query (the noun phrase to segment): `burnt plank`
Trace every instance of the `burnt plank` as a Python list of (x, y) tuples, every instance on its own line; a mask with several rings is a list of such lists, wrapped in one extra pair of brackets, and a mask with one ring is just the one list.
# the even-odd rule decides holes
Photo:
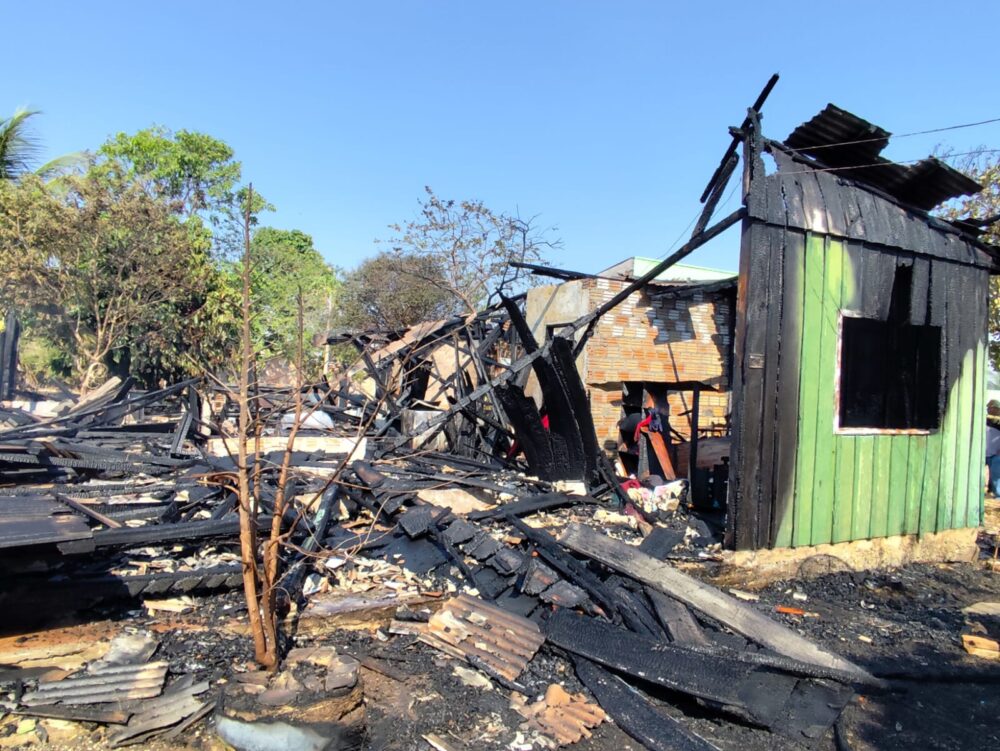
[(581, 681), (595, 697), (600, 705), (622, 730), (652, 751), (719, 751), (717, 747), (688, 730), (676, 720), (660, 712), (641, 694), (616, 676), (592, 662), (581, 658), (574, 658), (574, 667)]
[(780, 347), (784, 342), (781, 330), (781, 321), (783, 313), (783, 275), (785, 246), (784, 241), (789, 234), (773, 228), (767, 228), (771, 239), (768, 251), (768, 274), (764, 288), (766, 295), (764, 315), (766, 322), (764, 362), (762, 377), (762, 402), (760, 438), (761, 442), (759, 513), (754, 536), (754, 546), (759, 549), (773, 545), (773, 535), (776, 462), (778, 434), (776, 416), (778, 409), (777, 399), (780, 374)]
[(710, 647), (711, 643), (690, 611), (684, 604), (653, 588), (647, 587), (646, 592), (655, 609), (658, 618), (667, 630), (672, 641), (685, 646), (697, 646)]
[(661, 560), (667, 558), (674, 548), (684, 540), (685, 533), (683, 529), (673, 529), (665, 527), (655, 527), (652, 531), (644, 538), (638, 547), (641, 551), (654, 558)]
[(533, 400), (527, 397), (518, 386), (497, 386), (495, 392), (514, 430), (519, 446), (524, 452), (526, 460), (534, 472), (543, 480), (565, 479), (557, 467), (550, 439), (541, 422), (541, 416)]
[(598, 458), (601, 452), (586, 390), (578, 372), (573, 354), (572, 340), (558, 336), (552, 340), (550, 354), (553, 367), (565, 393), (578, 429), (583, 446), (586, 476), (589, 481), (595, 476)]
[(827, 208), (814, 171), (808, 170), (802, 170), (797, 176), (801, 183), (803, 195), (803, 208), (805, 213), (806, 223), (805, 229), (816, 233), (825, 235), (830, 234), (828, 225)]
[(830, 173), (817, 171), (815, 175), (825, 208), (827, 226), (829, 234), (840, 237), (848, 237), (847, 227), (848, 226), (842, 199), (842, 194), (847, 191), (842, 189), (836, 177)]
[(521, 497), (515, 501), (506, 503), (492, 509), (470, 512), (465, 516), (472, 521), (480, 521), (503, 518), (509, 515), (520, 517), (530, 515), (539, 511), (586, 503), (598, 504), (600, 502), (589, 496), (579, 496), (556, 492)]
[(714, 619), (733, 630), (783, 655), (855, 676), (856, 680), (872, 683), (878, 683), (867, 671), (847, 660), (829, 652), (791, 630), (713, 587), (646, 555), (629, 545), (573, 522), (569, 525), (559, 540), (560, 544), (579, 554), (587, 556), (646, 585), (668, 594)]
[(743, 514), (743, 487), (742, 472), (734, 470), (743, 464), (744, 443), (743, 439), (744, 421), (743, 394), (745, 347), (747, 332), (747, 319), (746, 312), (751, 254), (749, 249), (750, 223), (746, 221), (742, 228), (743, 236), (741, 240), (740, 262), (733, 318), (733, 362), (731, 376), (731, 386), (732, 400), (730, 473), (728, 486), (726, 544), (732, 548), (736, 535), (737, 517)]
[(851, 239), (862, 240), (866, 239), (866, 228), (858, 198), (859, 191), (853, 189), (851, 185), (840, 178), (836, 178), (840, 191), (841, 202), (845, 213), (846, 229), (846, 236)]
[[(814, 679), (802, 679), (740, 661), (721, 651), (699, 651), (661, 642), (654, 638), (628, 632), (599, 620), (560, 610), (545, 623), (546, 640), (567, 651), (621, 673), (732, 709), (737, 709), (753, 722), (776, 731), (785, 732), (794, 724), (794, 714), (804, 695), (814, 694), (817, 683)], [(836, 711), (821, 715), (829, 728), (852, 693), (848, 690)], [(823, 699), (827, 698), (827, 692), (822, 691)]]
[(909, 315), (909, 322), (913, 325), (925, 325), (928, 321), (929, 316), (930, 274), (930, 260), (920, 257), (915, 257), (913, 261), (912, 276), (911, 301)]
[(789, 546), (792, 540), (793, 506), (795, 502), (795, 471), (798, 442), (800, 397), (799, 382), (804, 313), (804, 289), (805, 237), (801, 232), (784, 232), (780, 328), (777, 333), (780, 342), (777, 366), (774, 475), (769, 544), (776, 546)]
[(803, 188), (800, 180), (801, 176), (801, 168), (795, 165), (790, 173), (781, 175), (782, 179), (782, 190), (785, 196), (786, 214), (786, 221), (788, 226), (803, 229), (807, 229), (807, 223), (804, 202)]
[[(210, 520), (149, 525), (134, 528), (128, 527), (95, 531), (90, 539), (81, 541), (83, 550), (77, 550), (78, 545), (72, 541), (59, 546), (63, 552), (88, 552), (94, 548), (111, 547), (124, 547), (177, 541), (216, 538), (237, 538), (239, 533), (239, 519)], [(270, 529), (271, 516), (261, 515), (258, 519), (258, 530)]]
[(754, 224), (745, 230), (741, 252), (749, 255), (748, 277), (745, 288), (745, 306), (741, 328), (744, 342), (742, 357), (735, 365), (741, 372), (742, 389), (735, 396), (735, 409), (741, 426), (739, 464), (733, 465), (733, 470), (739, 477), (739, 497), (735, 511), (735, 545), (738, 550), (756, 547), (762, 499), (761, 488), (762, 417), (764, 405), (764, 375), (766, 364), (768, 285), (771, 250), (771, 228)]

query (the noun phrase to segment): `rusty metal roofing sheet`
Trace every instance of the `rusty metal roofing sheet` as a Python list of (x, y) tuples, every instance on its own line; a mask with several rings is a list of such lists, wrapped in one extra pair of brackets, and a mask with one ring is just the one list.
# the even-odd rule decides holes
[(822, 166), (833, 168), (839, 175), (874, 187), (906, 204), (922, 210), (930, 210), (941, 203), (957, 196), (973, 194), (982, 190), (977, 182), (933, 156), (913, 164), (897, 164), (880, 156), (891, 135), (888, 131), (832, 104), (828, 104), (819, 114), (796, 128), (785, 140), (785, 147), (815, 160)]
[(546, 736), (553, 739), (560, 745), (568, 745), (591, 736), (590, 728), (596, 727), (607, 718), (602, 708), (588, 701), (584, 694), (570, 694), (558, 684), (550, 684), (543, 699), (532, 704), (527, 704), (522, 696), (515, 694), (512, 698), (512, 707), (527, 720), (529, 725)]
[(462, 593), (446, 603), (429, 620), (426, 631), (420, 636), (420, 640), (449, 654), (482, 666), (509, 681), (515, 681), (545, 640), (537, 624), (525, 618), (514, 615), (484, 601)]

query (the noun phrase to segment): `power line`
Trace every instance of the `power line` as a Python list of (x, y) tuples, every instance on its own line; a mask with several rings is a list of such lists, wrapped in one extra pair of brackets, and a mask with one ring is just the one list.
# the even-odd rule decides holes
[[(695, 223), (701, 214), (701, 208), (694, 215), (690, 221), (677, 238), (664, 253), (660, 254), (659, 258), (664, 258), (673, 251), (687, 233)], [(713, 216), (726, 206), (742, 183), (742, 179), (736, 179), (732, 187), (722, 201), (718, 204), (713, 212)]]
[[(850, 145), (884, 141), (893, 138), (897, 139), (981, 126), (1000, 122), (1000, 117), (985, 120), (911, 132), (879, 138), (858, 139), (814, 146), (793, 148), (784, 147), (785, 151), (796, 153)], [(831, 172), (889, 166), (903, 166), (921, 161), (923, 159), (910, 159), (912, 160), (888, 161), (844, 167), (812, 168), (797, 171), (787, 171), (780, 174), (787, 175), (805, 174), (811, 172)], [(701, 212), (697, 211), (672, 244), (658, 257), (662, 258), (673, 251), (697, 220)], [(938, 159), (947, 159), (974, 154), (987, 153), (1000, 153), (1000, 149), (981, 149), (942, 156)], [(716, 211), (728, 204), (739, 184), (738, 180), (717, 208)]]
[(896, 139), (942, 132), (979, 126), (1000, 122), (1000, 117), (986, 120), (949, 126), (888, 136), (845, 141), (834, 143), (787, 149), (793, 152), (811, 151), (842, 146), (876, 142), (887, 141), (890, 137)]
[[(802, 170), (784, 171), (780, 171), (781, 175), (786, 176), (819, 172), (832, 172), (890, 166), (904, 166), (917, 163), (923, 161), (925, 158), (907, 160), (893, 161), (886, 160), (884, 161), (866, 164), (835, 167), (825, 167), (807, 168)], [(983, 149), (953, 154), (942, 157), (948, 159), (975, 154), (1000, 153), (1000, 149)]]

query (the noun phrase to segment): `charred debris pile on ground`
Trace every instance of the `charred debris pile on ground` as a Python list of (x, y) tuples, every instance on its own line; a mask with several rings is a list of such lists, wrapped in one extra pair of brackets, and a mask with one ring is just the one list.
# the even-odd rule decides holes
[[(847, 741), (842, 717), (860, 692), (879, 695), (890, 685), (862, 666), (764, 613), (759, 595), (721, 590), (683, 570), (712, 567), (719, 558), (722, 524), (689, 508), (686, 482), (650, 477), (628, 488), (598, 449), (568, 339), (534, 343), (513, 301), (480, 317), (426, 326), (402, 345), (359, 341), (365, 368), (337, 383), (307, 388), (308, 412), (294, 441), (283, 569), (282, 667), (276, 674), (255, 670), (235, 589), (240, 582), (232, 407), (225, 393), (192, 381), (144, 394), (115, 379), (83, 399), (42, 402), (25, 393), (5, 407), (0, 456), (0, 538), (7, 572), (1, 591), (7, 635), (79, 616), (112, 618), (101, 637), (53, 644), (37, 634), (7, 639), (0, 678), (6, 690), (8, 746), (72, 727), (95, 728), (92, 738), (107, 746), (176, 742), (186, 736), (210, 748), (216, 736), (236, 748), (424, 747), (433, 748), (588, 746), (622, 731), (648, 749), (705, 749), (764, 744), (822, 748)], [(288, 441), (289, 393), (279, 389), (257, 395), (267, 428), (257, 440), (259, 523), (269, 528), (279, 457)], [(398, 706), (386, 685), (436, 675), (439, 702), (490, 694), (456, 714)], [(548, 426), (521, 385), (530, 368), (543, 394)], [(423, 733), (388, 735), (398, 711)], [(784, 618), (809, 618), (808, 608), (783, 607)]]

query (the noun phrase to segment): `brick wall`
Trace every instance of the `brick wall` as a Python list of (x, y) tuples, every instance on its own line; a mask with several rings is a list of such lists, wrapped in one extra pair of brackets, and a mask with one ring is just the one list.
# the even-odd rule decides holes
[[(583, 378), (588, 388), (599, 442), (611, 451), (618, 443), (617, 425), (621, 415), (622, 381), (664, 382), (719, 379), (719, 393), (703, 392), (700, 399), (699, 421), (700, 427), (723, 426), (729, 400), (726, 359), (731, 345), (731, 296), (723, 292), (695, 292), (680, 296), (650, 295), (644, 290), (632, 295), (601, 319), (586, 349), (586, 366)], [(591, 308), (596, 307), (622, 289), (628, 282), (606, 279), (587, 280)], [(689, 434), (689, 419), (679, 415), (690, 407), (690, 393), (677, 393), (670, 396), (671, 425), (685, 436)]]

